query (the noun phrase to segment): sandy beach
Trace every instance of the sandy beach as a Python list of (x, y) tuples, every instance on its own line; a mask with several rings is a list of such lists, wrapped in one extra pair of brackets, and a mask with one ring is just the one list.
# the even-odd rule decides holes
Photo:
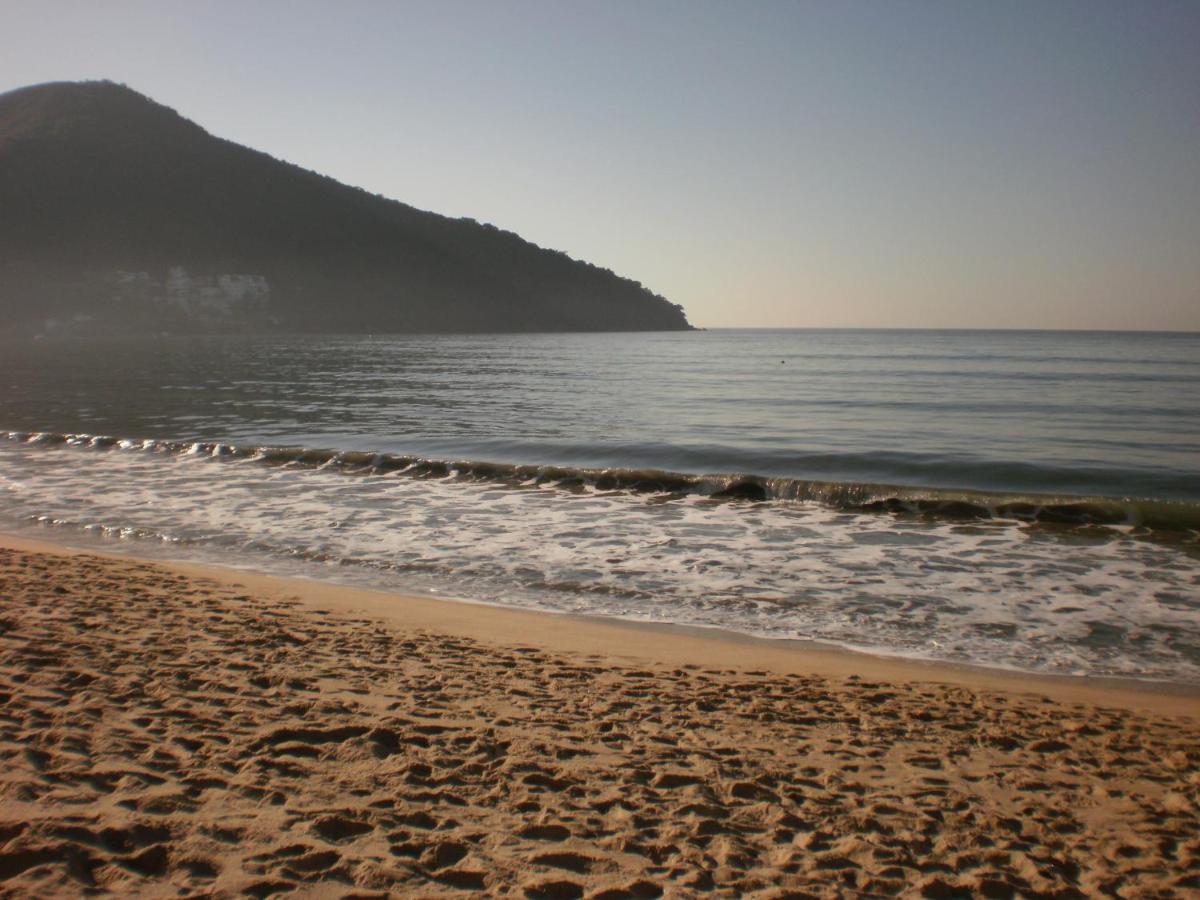
[(647, 628), (377, 593), (202, 567), (124, 559), (7, 537), (0, 547), (0, 895), (39, 897), (110, 893), (150, 896), (434, 896), (468, 892), (533, 898), (693, 896), (1182, 896), (1200, 892), (1200, 699), (1196, 692), (1034, 677), (893, 660), (666, 628)]

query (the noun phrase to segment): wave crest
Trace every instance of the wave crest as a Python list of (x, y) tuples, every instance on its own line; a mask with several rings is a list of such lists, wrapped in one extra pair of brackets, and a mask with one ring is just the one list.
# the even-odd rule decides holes
[(245, 446), (225, 443), (121, 438), (102, 435), (9, 431), (0, 434), (9, 441), (33, 445), (66, 445), (103, 450), (120, 450), (196, 456), (269, 465), (337, 470), (349, 475), (392, 474), (413, 478), (495, 482), (515, 487), (547, 487), (567, 491), (620, 491), (680, 498), (692, 495), (709, 501), (738, 503), (813, 502), (844, 511), (908, 514), (955, 520), (1004, 519), (1065, 526), (1130, 526), (1151, 532), (1200, 537), (1200, 504), (1185, 501), (1005, 493), (858, 482), (834, 482), (744, 474), (692, 474), (653, 469), (593, 468), (464, 460), (438, 460), (416, 456), (364, 451), (282, 446)]

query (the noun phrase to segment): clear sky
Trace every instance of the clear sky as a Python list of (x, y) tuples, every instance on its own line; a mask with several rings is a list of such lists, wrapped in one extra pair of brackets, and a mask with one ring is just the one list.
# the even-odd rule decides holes
[(672, 0), (413, 2), (0, 0), (0, 91), (43, 81), (106, 78), (126, 83), (226, 138), (421, 208), (486, 221), (627, 275), (682, 304), (698, 326), (801, 326), (1135, 328), (1200, 330), (1200, 0), (1010, 0), (763, 2)]

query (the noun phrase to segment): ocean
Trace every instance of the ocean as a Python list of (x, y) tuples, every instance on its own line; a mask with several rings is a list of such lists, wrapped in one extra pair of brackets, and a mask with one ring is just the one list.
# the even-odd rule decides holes
[(883, 654), (1058, 674), (1115, 676), (1200, 685), (1200, 334), (985, 331), (717, 330), (700, 332), (446, 336), (245, 336), (67, 339), (0, 343), (0, 530), (79, 545), (507, 606), (719, 628), (762, 637), (812, 640)]

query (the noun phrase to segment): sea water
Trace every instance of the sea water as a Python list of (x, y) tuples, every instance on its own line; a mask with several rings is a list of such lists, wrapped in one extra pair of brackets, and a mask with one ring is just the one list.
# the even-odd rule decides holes
[(1200, 334), (972, 331), (729, 331), (683, 333), (437, 336), (172, 337), (0, 343), (0, 529), (169, 558), (214, 561), (273, 572), (520, 607), (717, 627), (760, 636), (817, 640), (883, 653), (1056, 673), (1124, 676), (1200, 684)]

